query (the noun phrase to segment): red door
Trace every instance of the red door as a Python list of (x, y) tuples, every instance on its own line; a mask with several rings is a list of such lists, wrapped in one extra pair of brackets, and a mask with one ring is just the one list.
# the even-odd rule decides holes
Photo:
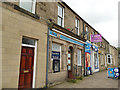
[(21, 54), (20, 70), (19, 80), (19, 84), (18, 88), (32, 88), (33, 73), (33, 69), (34, 57), (34, 48), (28, 47), (22, 47)]

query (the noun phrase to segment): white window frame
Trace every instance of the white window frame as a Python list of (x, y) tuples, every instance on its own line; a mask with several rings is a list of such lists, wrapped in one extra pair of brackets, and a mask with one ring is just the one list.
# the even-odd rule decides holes
[[(32, 8), (31, 6), (32, 10), (33, 11), (30, 11), (21, 6), (21, 2), (23, 1), (20, 0), (19, 6), (24, 9), (34, 14), (35, 14), (36, 1), (37, 0), (32, 0)], [(24, 2), (25, 2), (25, 1), (24, 0)]]
[[(79, 19), (76, 18), (75, 21), (75, 31), (78, 36), (79, 34)], [(77, 30), (77, 31), (76, 32), (76, 30)]]
[[(80, 49), (77, 50), (77, 64), (78, 66), (82, 66), (82, 63), (81, 63), (81, 50)], [(78, 63), (78, 59), (80, 63)], [(80, 53), (78, 53), (79, 51)], [(78, 54), (80, 54), (80, 56)], [(79, 56), (79, 57), (78, 56)], [(80, 57), (80, 58), (79, 58)]]
[[(111, 54), (107, 54), (107, 64), (112, 64), (112, 55)], [(108, 55), (110, 55), (110, 61), (111, 63), (108, 62)]]
[[(63, 7), (60, 5), (58, 5), (58, 11), (57, 24), (59, 25), (58, 21), (58, 17), (61, 18), (62, 22), (61, 21), (62, 25), (59, 26), (65, 27), (64, 26), (64, 7)], [(60, 16), (59, 15), (59, 7), (62, 8), (62, 17)]]

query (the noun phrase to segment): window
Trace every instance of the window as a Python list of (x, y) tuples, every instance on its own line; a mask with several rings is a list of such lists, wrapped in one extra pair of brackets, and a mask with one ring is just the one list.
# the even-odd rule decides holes
[(30, 12), (35, 14), (35, 10), (36, 0), (20, 0), (20, 7)]
[(86, 27), (87, 39), (88, 40), (89, 39), (88, 34), (88, 27)]
[(79, 21), (76, 17), (75, 23), (77, 24), (75, 26), (76, 34), (79, 35)]
[(35, 45), (35, 40), (30, 38), (24, 37), (22, 39), (22, 44), (33, 45)]
[(52, 43), (52, 56), (53, 64), (53, 68), (54, 74), (56, 72), (60, 72), (60, 67), (61, 53), (61, 45), (54, 43)]
[(81, 66), (81, 50), (77, 50), (77, 62), (78, 66)]
[(107, 62), (108, 64), (112, 64), (112, 57), (109, 53), (107, 56)]
[(58, 5), (58, 25), (62, 26), (63, 28), (64, 26), (64, 8), (62, 6)]

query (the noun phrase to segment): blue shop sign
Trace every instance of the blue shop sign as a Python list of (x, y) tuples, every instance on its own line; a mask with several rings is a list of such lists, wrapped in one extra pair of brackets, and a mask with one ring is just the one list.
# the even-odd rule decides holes
[(91, 53), (91, 47), (96, 53), (98, 51), (98, 47), (91, 44), (87, 42), (86, 41), (85, 48), (85, 52), (87, 53)]
[(62, 39), (66, 41), (71, 42), (75, 44), (77, 44), (83, 46), (84, 46), (84, 44), (80, 42), (75, 40), (63, 35), (61, 35), (57, 33), (50, 30), (49, 31), (49, 35)]
[(90, 49), (91, 45), (90, 43), (86, 42), (85, 47), (85, 52), (87, 53), (91, 53)]
[(54, 51), (52, 51), (52, 58), (55, 59), (60, 59), (60, 52)]

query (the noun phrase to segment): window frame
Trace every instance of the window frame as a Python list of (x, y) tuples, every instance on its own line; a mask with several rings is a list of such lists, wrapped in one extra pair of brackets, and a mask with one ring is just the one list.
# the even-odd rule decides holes
[(19, 7), (25, 9), (25, 10), (34, 14), (35, 14), (36, 8), (36, 0), (32, 0), (32, 1), (31, 4), (32, 2), (31, 11), (26, 9), (27, 8), (22, 7), (21, 4), (21, 0), (20, 0), (19, 5)]
[[(64, 27), (64, 7), (59, 4), (58, 7), (58, 13), (57, 20), (57, 24), (60, 26)], [(62, 18), (59, 14), (59, 8), (63, 9), (62, 10)], [(61, 20), (61, 25), (58, 23), (58, 18), (62, 19)]]
[[(82, 61), (81, 56), (81, 52), (82, 52), (79, 48), (77, 51), (77, 65), (80, 66), (82, 66), (82, 62), (81, 59)], [(80, 57), (79, 59), (78, 59), (78, 54), (80, 54), (79, 58)], [(78, 60), (80, 61), (79, 62), (81, 63), (78, 63)], [(80, 53), (78, 53), (79, 52), (80, 50)]]
[[(107, 54), (107, 59), (107, 64), (112, 64), (112, 55), (110, 54)], [(110, 61), (111, 63), (108, 62), (108, 58), (109, 58), (110, 58)], [(109, 55), (111, 56), (109, 57), (108, 56)]]

